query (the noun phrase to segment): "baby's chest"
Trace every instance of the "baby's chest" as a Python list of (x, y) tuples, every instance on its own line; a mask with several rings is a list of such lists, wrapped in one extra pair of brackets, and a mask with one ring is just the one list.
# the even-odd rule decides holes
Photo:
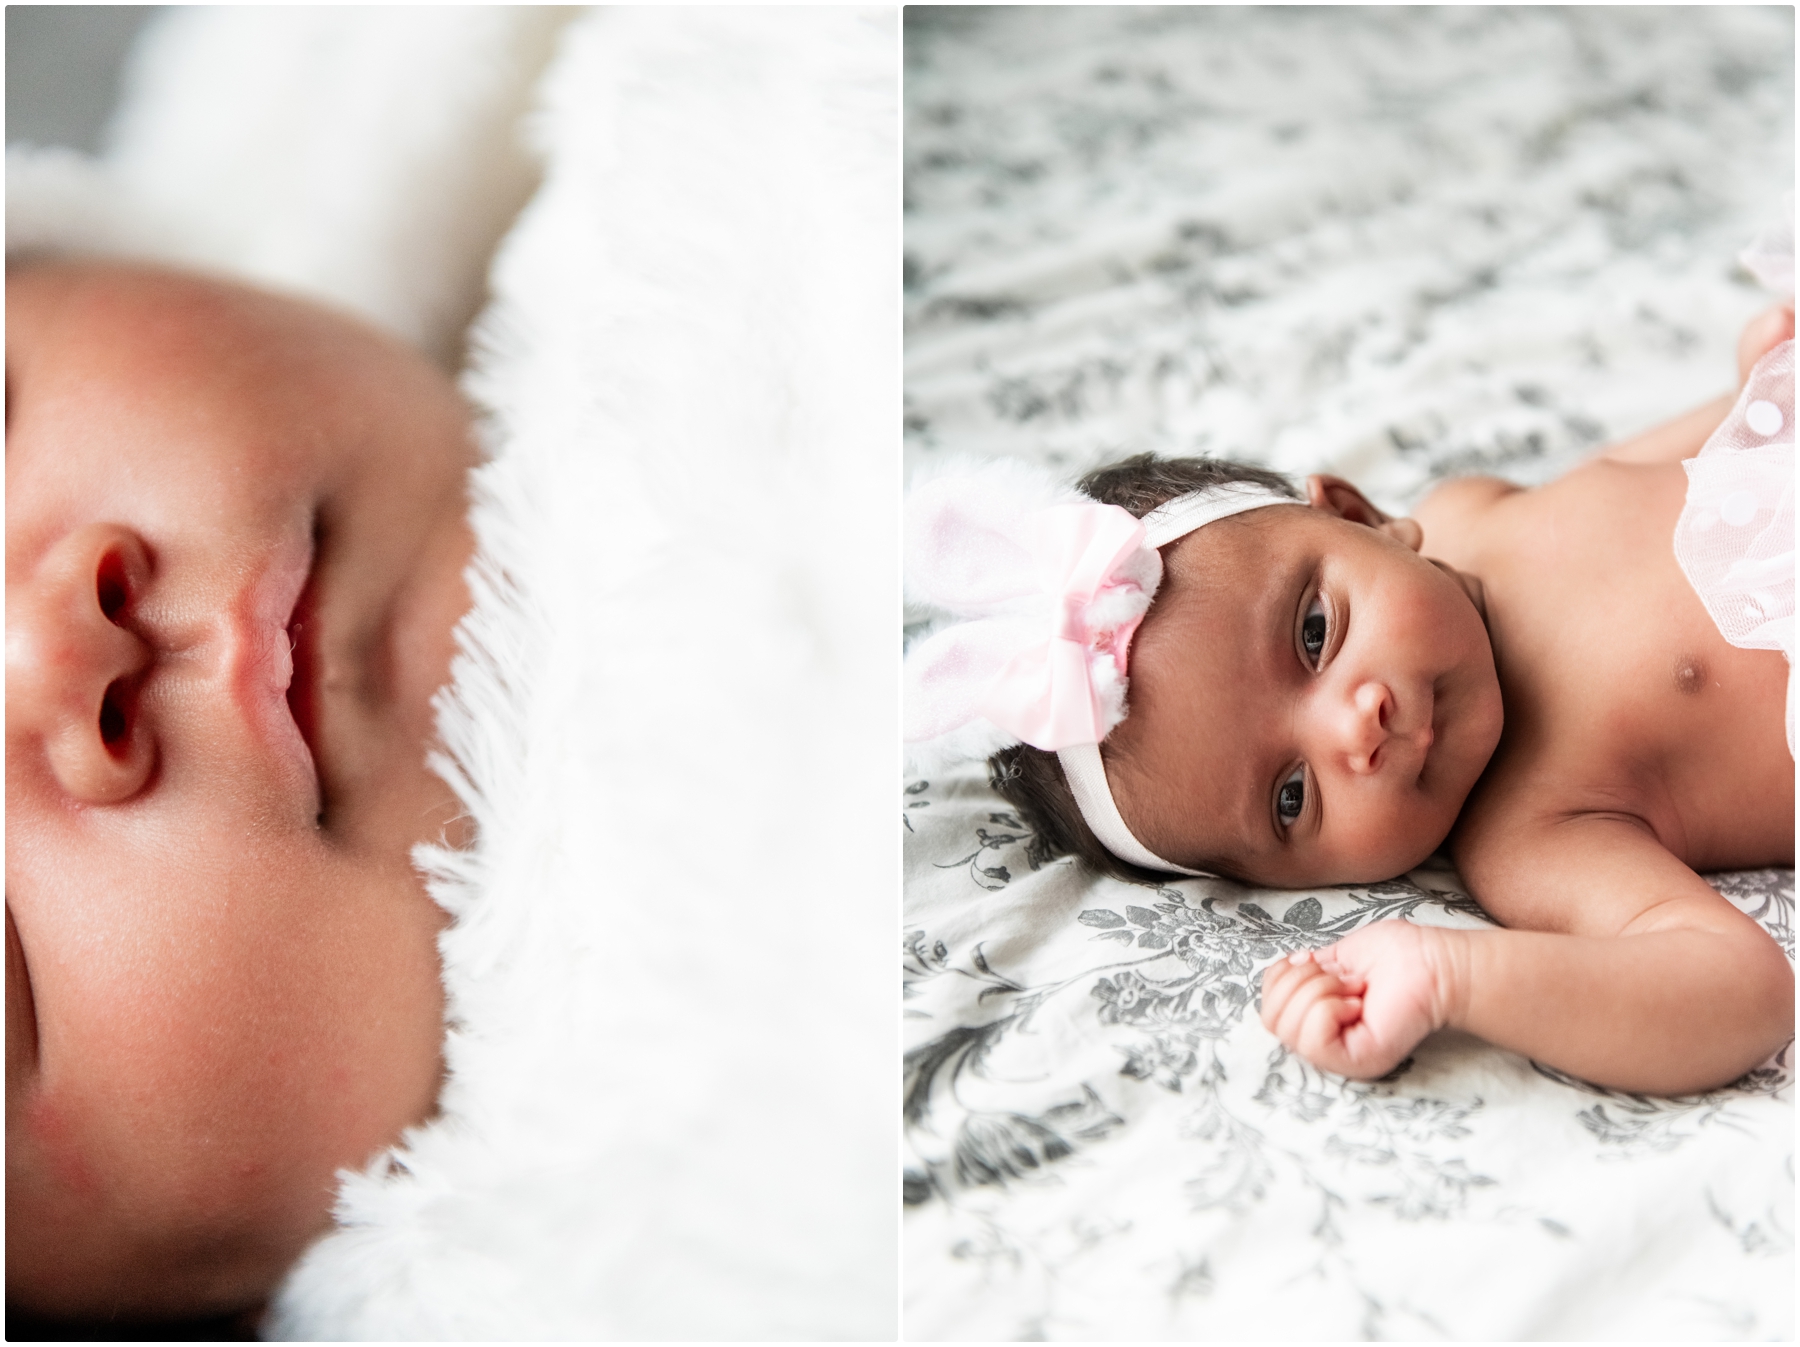
[(1498, 777), (1518, 783), (1516, 806), (1546, 813), (1622, 812), (1644, 819), (1670, 849), (1699, 869), (1729, 863), (1768, 864), (1783, 837), (1791, 854), (1792, 768), (1784, 737), (1786, 662), (1775, 652), (1739, 650), (1724, 640), (1674, 560), (1672, 536), (1685, 482), (1676, 466), (1631, 499), (1587, 503), (1612, 505), (1585, 522), (1576, 509), (1546, 519), (1535, 546), (1520, 548), (1512, 573), (1493, 596), (1496, 649), (1506, 707), (1506, 731), (1494, 765)]

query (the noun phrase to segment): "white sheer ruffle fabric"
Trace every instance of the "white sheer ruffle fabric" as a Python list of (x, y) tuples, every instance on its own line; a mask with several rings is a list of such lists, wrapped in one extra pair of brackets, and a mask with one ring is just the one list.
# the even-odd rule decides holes
[[(1726, 641), (1739, 648), (1781, 650), (1790, 665), (1786, 712), (1786, 740), (1792, 755), (1795, 745), (1795, 687), (1792, 670), (1795, 649), (1794, 344), (1790, 339), (1766, 353), (1752, 370), (1732, 411), (1695, 458), (1683, 463), (1689, 479), (1686, 501), (1674, 534), (1675, 557)], [(1747, 268), (1792, 303), (1792, 223), (1760, 237), (1741, 258)]]

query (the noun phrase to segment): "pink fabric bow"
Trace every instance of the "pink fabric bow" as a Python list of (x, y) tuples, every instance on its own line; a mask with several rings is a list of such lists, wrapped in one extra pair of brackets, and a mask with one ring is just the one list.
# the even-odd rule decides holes
[(907, 739), (933, 739), (981, 716), (1016, 739), (1046, 750), (1100, 742), (1123, 715), (1128, 646), (1160, 579), (1160, 557), (1144, 545), (1143, 525), (1121, 507), (1067, 499), (1039, 508), (1023, 507), (985, 482), (944, 478), (916, 490), (908, 503), (908, 580), (913, 596), (976, 620), (960, 623), (919, 644), (907, 657)]

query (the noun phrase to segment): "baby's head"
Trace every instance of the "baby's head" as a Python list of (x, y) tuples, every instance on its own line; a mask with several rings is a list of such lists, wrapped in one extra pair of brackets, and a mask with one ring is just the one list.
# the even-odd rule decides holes
[[(1186, 868), (1278, 887), (1378, 881), (1418, 865), (1442, 843), (1499, 741), (1503, 707), (1477, 581), (1420, 556), (1421, 532), (1411, 520), (1390, 519), (1341, 479), (1313, 477), (1303, 502), (1264, 505), (1205, 524), (1162, 547), (1163, 578), (1129, 645), (1129, 711), (1100, 744), (1105, 781), (1126, 830), (1154, 856)], [(1137, 881), (1161, 877), (1104, 846), (1074, 797), (1057, 754), (1019, 743), (989, 760), (994, 785), (1020, 810), (1049, 854), (1075, 853), (1102, 871)], [(1258, 469), (1210, 460), (1157, 460), (1144, 455), (1093, 473), (1079, 485), (1084, 494), (1140, 517), (1172, 500), (1234, 482), (1287, 496), (1286, 480)]]
[(424, 764), (432, 694), (446, 678), (469, 550), (463, 478), (472, 458), (467, 410), (448, 380), (407, 348), (339, 314), (232, 285), (141, 267), (49, 262), (8, 268), (6, 527), (7, 1290), (9, 1304), (43, 1315), (105, 1319), (225, 1313), (260, 1301), (306, 1243), (328, 1225), (337, 1169), (359, 1166), (432, 1110), (441, 1074), (440, 915), (408, 861), (411, 847), (453, 825), (454, 798)]

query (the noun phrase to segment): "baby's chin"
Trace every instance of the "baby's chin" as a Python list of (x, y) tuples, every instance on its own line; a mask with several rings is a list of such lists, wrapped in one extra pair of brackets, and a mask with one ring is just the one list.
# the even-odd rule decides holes
[(1335, 857), (1324, 861), (1308, 860), (1292, 866), (1263, 871), (1253, 867), (1228, 876), (1252, 886), (1282, 889), (1304, 889), (1356, 884), (1374, 884), (1392, 880), (1417, 868), (1437, 852), (1449, 835), (1447, 829), (1432, 842), (1422, 843), (1410, 840), (1392, 847), (1381, 847), (1368, 854), (1351, 857)]
[[(431, 909), (418, 917), (415, 937), (397, 942), (389, 929), (360, 925), (336, 931), (365, 954), (395, 945), (396, 957), (370, 959), (362, 977), (350, 977), (338, 943), (325, 944), (331, 960), (307, 962), (310, 972), (346, 972), (312, 996), (276, 995), (265, 968), (234, 985), (210, 980), (200, 1007), (157, 1003), (156, 1016), (175, 1029), (149, 1041), (109, 1032), (115, 1022), (75, 1018), (94, 1051), (73, 1054), (77, 1065), (17, 1090), (9, 1079), (7, 1195), (8, 1306), (49, 1320), (95, 1327), (226, 1318), (262, 1307), (305, 1247), (330, 1228), (338, 1172), (363, 1165), (429, 1114), (438, 1087), (441, 1022)], [(318, 1009), (321, 1004), (350, 1006), (350, 1016), (305, 1015), (270, 1037), (249, 1032), (257, 1020)], [(110, 1006), (118, 999), (96, 983), (83, 1006)], [(245, 998), (264, 1002), (261, 1017), (245, 1007)], [(221, 1042), (209, 1028), (236, 1029)]]
[(1341, 872), (1341, 877), (1322, 882), (1333, 884), (1373, 884), (1395, 879), (1421, 866), (1443, 846), (1450, 832), (1450, 823), (1423, 835), (1416, 834), (1398, 839), (1391, 845), (1377, 848), (1370, 855), (1350, 859)]
[[(16, 1165), (9, 1163), (7, 1214), (7, 1309), (68, 1325), (96, 1324), (125, 1325), (216, 1319), (251, 1312), (265, 1304), (291, 1263), (329, 1222), (323, 1209), (302, 1233), (292, 1213), (249, 1217), (241, 1211), (223, 1215), (191, 1209), (74, 1211), (33, 1183), (20, 1184)], [(21, 1185), (37, 1191), (15, 1193)]]

